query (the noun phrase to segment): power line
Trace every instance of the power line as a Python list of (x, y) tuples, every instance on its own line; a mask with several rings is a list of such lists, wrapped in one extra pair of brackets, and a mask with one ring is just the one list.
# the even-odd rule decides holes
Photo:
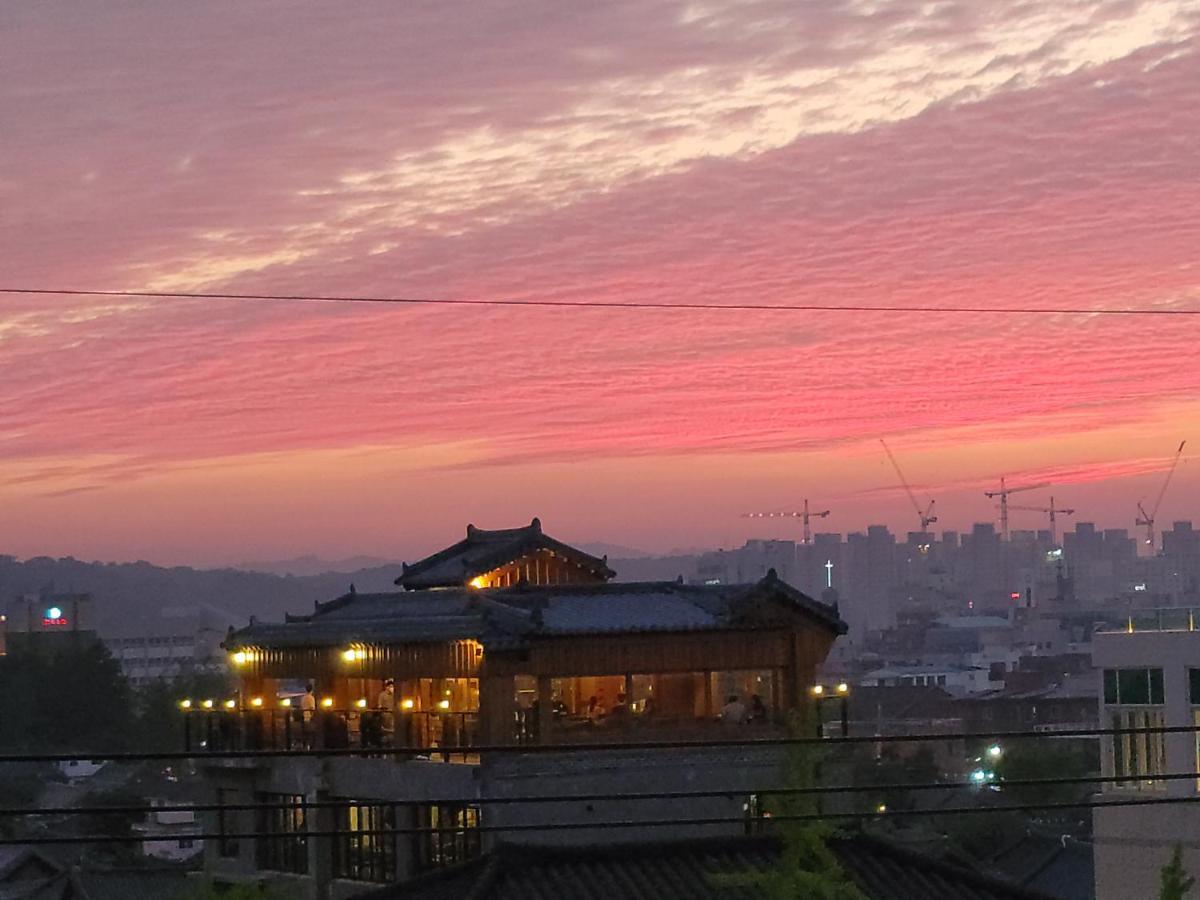
[(861, 744), (900, 744), (966, 741), (1112, 737), (1121, 734), (1193, 734), (1200, 729), (1200, 725), (1172, 725), (1155, 728), (1082, 728), (1070, 731), (1021, 731), (937, 732), (926, 734), (855, 734), (849, 737), (817, 738), (753, 738), (709, 740), (636, 740), (598, 744), (488, 744), (453, 746), (387, 746), (380, 748), (233, 750), (182, 750), (159, 752), (79, 751), (68, 754), (0, 754), (0, 763), (71, 762), (78, 760), (101, 760), (111, 762), (131, 762), (205, 760), (253, 760), (276, 757), (377, 756), (477, 756), (481, 754), (569, 754), (573, 752), (603, 750), (695, 750), (719, 748), (774, 749), (789, 746), (831, 746)]
[[(1126, 735), (1193, 734), (1200, 730), (1198, 725), (1139, 728), (1090, 729), (1044, 731), (1001, 731), (966, 733), (950, 732), (904, 735), (859, 735), (839, 737), (776, 737), (682, 741), (642, 741), (566, 744), (501, 744), (452, 746), (286, 749), (248, 749), (232, 750), (204, 749), (145, 753), (92, 751), (50, 754), (0, 754), (0, 763), (47, 763), (68, 762), (84, 759), (118, 762), (181, 761), (210, 758), (231, 759), (380, 756), (459, 756), (486, 754), (534, 754), (624, 750), (669, 750), (754, 748), (765, 749), (795, 746), (822, 746), (967, 741), (991, 741), (1062, 738), (1087, 738)], [(225, 715), (219, 712), (204, 715)]]
[[(905, 791), (952, 791), (988, 787), (975, 782), (928, 782), (730, 789), (719, 789), (626, 793), (602, 793), (536, 796), (476, 797), (466, 801), (461, 797), (406, 799), (387, 799), (369, 798), (303, 801), (306, 809), (341, 809), (359, 805), (386, 806), (418, 806), (467, 804), (477, 806), (552, 804), (586, 802), (706, 799), (754, 794), (766, 797), (885, 793)], [(296, 804), (283, 802), (207, 804), (131, 805), (92, 807), (70, 807), (0, 808), (0, 817), (15, 817), (27, 815), (133, 815), (150, 813), (263, 811), (296, 809)], [(1034, 779), (1006, 779), (991, 784), (1007, 789), (1013, 788), (1113, 784), (1147, 781), (1159, 782), (1200, 779), (1200, 772), (1104, 776), (1100, 775)]]
[[(748, 823), (763, 825), (782, 822), (822, 822), (832, 820), (855, 821), (1056, 810), (1188, 804), (1200, 802), (1200, 796), (1143, 798), (1033, 804), (1013, 804), (985, 807), (954, 807), (934, 810), (808, 813), (773, 815), (761, 818), (731, 817), (680, 818), (645, 820), (608, 820), (596, 822), (556, 822), (497, 824), (481, 824), (467, 828), (455, 828), (420, 826), (357, 830), (322, 830), (275, 832), (256, 831), (242, 832), (204, 832), (185, 835), (191, 840), (343, 838), (373, 836), (439, 834), (464, 831), (501, 833), (622, 828), (646, 828), (721, 825), (744, 826)], [(111, 836), (88, 835), (74, 836), (37, 836), (0, 839), (0, 845), (79, 844), (141, 842), (148, 839), (146, 834)], [(303, 811), (304, 803), (288, 808)], [(385, 802), (378, 804), (362, 803), (356, 805), (389, 805)], [(466, 801), (466, 805), (474, 805), (474, 801)]]
[(830, 304), (821, 303), (779, 304), (721, 302), (717, 303), (648, 301), (564, 300), (510, 298), (446, 298), (366, 295), (334, 295), (92, 290), (84, 289), (3, 287), (0, 293), (50, 296), (119, 297), (165, 300), (214, 300), (455, 306), (466, 307), (515, 307), (714, 311), (906, 313), (1104, 316), (1200, 316), (1200, 308), (1177, 309), (1170, 308), (1000, 307), (973, 306)]

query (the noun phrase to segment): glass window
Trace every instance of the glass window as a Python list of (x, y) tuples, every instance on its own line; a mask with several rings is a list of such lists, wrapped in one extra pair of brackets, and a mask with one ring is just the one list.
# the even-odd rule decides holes
[(1106, 704), (1133, 705), (1155, 705), (1164, 703), (1163, 673), (1161, 668), (1124, 668), (1120, 669), (1105, 669), (1104, 674), (1104, 699)]
[(462, 804), (443, 804), (417, 807), (417, 826), (423, 830), (414, 836), (414, 855), (417, 869), (424, 870), (444, 867), (478, 857), (481, 853), (480, 831), (480, 811), (478, 806)]
[(391, 805), (358, 803), (351, 801), (348, 805), (337, 810), (337, 833), (333, 845), (333, 877), (364, 881), (388, 883), (396, 881), (395, 809)]
[(1200, 705), (1200, 669), (1192, 667), (1189, 671), (1189, 686), (1190, 702), (1196, 705)]
[(1118, 701), (1117, 678), (1117, 670), (1113, 669), (1105, 669), (1103, 673), (1104, 704), (1116, 704)]
[(300, 874), (308, 874), (308, 858), (306, 811), (305, 799), (303, 795), (268, 793), (259, 793), (257, 801), (265, 807), (258, 810), (256, 848), (256, 861), (258, 868)]
[(1129, 781), (1116, 783), (1116, 787), (1127, 789), (1148, 789), (1161, 787), (1164, 783), (1155, 777), (1165, 773), (1165, 736), (1161, 733), (1147, 733), (1141, 730), (1163, 728), (1165, 722), (1162, 710), (1123, 709), (1113, 712), (1110, 720), (1112, 729), (1126, 732), (1112, 735), (1113, 774), (1117, 776), (1133, 776)]

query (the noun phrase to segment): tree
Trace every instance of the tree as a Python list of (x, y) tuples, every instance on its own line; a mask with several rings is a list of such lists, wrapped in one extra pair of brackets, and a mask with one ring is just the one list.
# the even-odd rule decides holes
[(7, 655), (0, 658), (0, 747), (11, 750), (54, 750), (58, 752), (116, 751), (128, 747), (134, 718), (129, 687), (117, 663), (99, 640), (81, 633), (45, 635), (29, 635), (28, 639), (13, 643)]
[[(779, 863), (765, 871), (713, 877), (722, 886), (756, 889), (772, 900), (865, 900), (864, 896), (845, 873), (827, 843), (833, 829), (821, 822), (795, 821), (793, 817), (813, 815), (820, 811), (815, 795), (795, 793), (773, 796), (771, 806), (772, 816), (778, 819), (777, 826), (783, 845)], [(785, 764), (783, 783), (787, 788), (802, 788), (814, 785), (823, 753), (810, 745), (799, 744), (790, 746)], [(801, 715), (788, 725), (791, 735), (796, 737), (812, 733)]]
[(1184, 869), (1182, 861), (1182, 845), (1176, 844), (1174, 848), (1170, 862), (1162, 868), (1160, 875), (1161, 881), (1159, 900), (1183, 900), (1195, 883), (1195, 878), (1188, 875)]
[(178, 705), (182, 698), (222, 697), (229, 695), (232, 689), (228, 677), (221, 674), (198, 672), (182, 674), (173, 680), (156, 680), (138, 691), (135, 699), (138, 745), (148, 751), (176, 752), (183, 749), (184, 734), (183, 717)]

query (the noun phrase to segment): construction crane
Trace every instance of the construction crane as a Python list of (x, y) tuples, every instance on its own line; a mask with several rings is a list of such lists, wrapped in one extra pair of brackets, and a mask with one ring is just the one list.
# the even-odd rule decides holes
[(816, 512), (809, 509), (809, 501), (804, 499), (802, 511), (762, 512), (753, 512), (741, 514), (743, 518), (762, 519), (776, 519), (780, 518), (801, 519), (803, 526), (803, 543), (807, 545), (812, 543), (810, 523), (811, 518), (825, 518), (830, 514), (830, 510)]
[(1155, 517), (1178, 464), (1187, 441), (1185, 440), (1180, 443), (1174, 458), (1161, 487), (1151, 511), (1148, 514), (1140, 501), (1137, 505), (1140, 516), (1135, 519), (1135, 524), (1139, 526), (1145, 526), (1147, 531), (1146, 544), (1153, 548), (1155, 544)]
[(1009, 537), (1008, 516), (1009, 509), (1008, 498), (1009, 494), (1044, 488), (1050, 485), (1045, 482), (1012, 488), (1006, 486), (1005, 476), (1000, 478), (1000, 489), (996, 491), (985, 491), (985, 496), (989, 498), (999, 498), (1000, 515), (1002, 539), (1007, 542)]
[(880, 441), (891, 463), (919, 518), (922, 533), (928, 533), (929, 525), (938, 521), (937, 517), (934, 513), (935, 500), (930, 500), (927, 506), (923, 509), (906, 479), (895, 457), (882, 437)]
[(1053, 496), (1051, 496), (1048, 507), (1009, 505), (1008, 510), (1039, 512), (1048, 514), (1053, 545), (1058, 546), (1058, 533), (1056, 521), (1057, 515), (1073, 515), (1076, 511), (1072, 508), (1066, 508), (1056, 507)]

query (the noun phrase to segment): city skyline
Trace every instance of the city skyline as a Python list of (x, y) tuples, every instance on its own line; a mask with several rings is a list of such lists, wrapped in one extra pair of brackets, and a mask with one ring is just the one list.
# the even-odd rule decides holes
[[(624, 3), (589, 9), (480, 3), (467, 18), (435, 5), (295, 9), (268, 2), (205, 12), (125, 0), (85, 14), (58, 2), (9, 9), (0, 39), (0, 112), (18, 137), (0, 146), (0, 287), (371, 295), (524, 300), (1196, 310), (1200, 237), (1200, 15), (1185, 1), (1010, 3)], [(1176, 447), (1200, 422), (1200, 350), (1188, 317), (498, 308), (386, 308), (338, 304), (6, 296), (0, 306), (0, 553), (211, 564), (300, 555), (419, 555), (472, 521), (497, 528), (538, 516), (569, 540), (618, 542), (653, 552), (768, 536), (745, 528), (739, 513), (819, 501), (843, 534), (876, 521), (903, 535), (916, 520), (877, 442), (886, 437), (921, 498), (937, 500), (940, 531), (994, 518), (986, 497), (1001, 477), (1055, 484), (1035, 497), (1075, 507), (1076, 518), (1133, 531), (1137, 501), (1153, 500)], [(1159, 515), (1160, 528), (1200, 507), (1200, 474), (1186, 454)]]

